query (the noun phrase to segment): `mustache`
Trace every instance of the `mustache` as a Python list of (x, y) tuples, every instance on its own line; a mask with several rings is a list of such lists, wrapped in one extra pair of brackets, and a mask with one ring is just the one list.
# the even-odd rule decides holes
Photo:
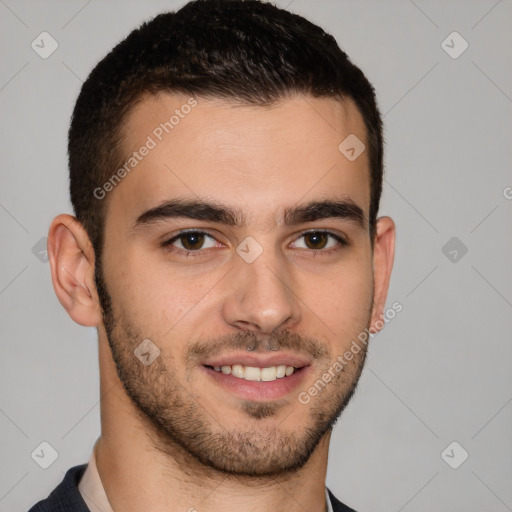
[(320, 359), (329, 357), (329, 351), (326, 346), (313, 337), (302, 335), (285, 330), (281, 330), (266, 336), (258, 335), (250, 331), (242, 331), (212, 339), (203, 340), (190, 344), (187, 357), (188, 363), (193, 364), (199, 360), (215, 356), (227, 351), (234, 350), (245, 350), (250, 352), (263, 353), (270, 351), (287, 350), (294, 352), (311, 355), (314, 359)]

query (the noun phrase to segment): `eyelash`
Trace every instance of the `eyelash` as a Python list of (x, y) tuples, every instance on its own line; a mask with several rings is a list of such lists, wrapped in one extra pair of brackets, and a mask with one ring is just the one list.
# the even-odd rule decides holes
[[(201, 257), (205, 255), (204, 250), (200, 249), (192, 251), (177, 248), (172, 246), (173, 243), (188, 234), (201, 234), (206, 236), (215, 240), (213, 236), (206, 232), (192, 229), (179, 232), (178, 234), (167, 240), (161, 243), (161, 246), (178, 255), (182, 255), (186, 257)], [(319, 253), (326, 255), (336, 252), (348, 245), (347, 241), (339, 235), (333, 233), (329, 231), (315, 229), (303, 232), (297, 237), (297, 240), (309, 234), (325, 234), (335, 239), (340, 244), (337, 246), (326, 250), (302, 249), (313, 253), (315, 257)]]

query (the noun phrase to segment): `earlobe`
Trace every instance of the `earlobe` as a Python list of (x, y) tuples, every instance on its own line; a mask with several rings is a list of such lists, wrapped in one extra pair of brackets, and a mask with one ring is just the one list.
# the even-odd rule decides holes
[(395, 249), (395, 237), (396, 237), (394, 221), (389, 217), (382, 217), (377, 220), (376, 232), (374, 244), (373, 260), (374, 276), (374, 299), (372, 311), (371, 326), (370, 328), (371, 332), (377, 332), (381, 330), (384, 323), (382, 319), (384, 315), (384, 309), (393, 265)]
[(88, 326), (98, 326), (101, 321), (101, 312), (98, 301), (94, 278), (94, 251), (86, 231), (77, 219), (71, 215), (61, 214), (54, 219), (50, 227), (48, 237), (48, 253), (51, 270), (53, 287), (60, 302), (74, 321), (81, 325)]

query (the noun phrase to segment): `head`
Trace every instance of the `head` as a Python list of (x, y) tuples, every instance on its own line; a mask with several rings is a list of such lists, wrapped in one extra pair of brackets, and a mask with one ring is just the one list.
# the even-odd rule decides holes
[[(174, 13), (163, 13), (131, 33), (96, 66), (83, 86), (75, 107), (69, 133), (70, 194), (76, 218), (58, 216), (50, 228), (49, 247), (54, 284), (58, 297), (76, 322), (97, 326), (101, 343), (108, 344), (119, 380), (160, 449), (171, 452), (176, 446), (205, 466), (237, 475), (260, 476), (296, 470), (304, 465), (332, 427), (353, 394), (365, 361), (366, 344), (338, 371), (332, 369), (341, 354), (383, 314), (393, 257), (394, 227), (390, 218), (377, 219), (383, 176), (382, 123), (371, 84), (335, 42), (333, 37), (301, 17), (260, 1), (197, 0)], [(299, 395), (329, 372), (329, 382), (306, 404)], [(271, 380), (254, 383), (249, 368), (269, 367), (258, 377)], [(297, 368), (292, 375), (276, 378), (283, 364)]]

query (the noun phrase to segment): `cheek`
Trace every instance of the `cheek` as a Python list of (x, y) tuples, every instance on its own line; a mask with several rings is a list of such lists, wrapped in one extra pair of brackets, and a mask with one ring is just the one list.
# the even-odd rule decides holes
[(358, 334), (367, 327), (370, 318), (373, 295), (373, 279), (371, 265), (362, 265), (349, 268), (341, 268), (316, 282), (315, 286), (303, 287), (302, 296), (307, 297), (305, 301), (313, 313), (329, 328), (327, 332), (329, 336), (341, 340), (346, 340)]
[(122, 265), (110, 265), (108, 289), (112, 297), (115, 312), (142, 331), (150, 338), (163, 339), (174, 334), (178, 329), (182, 331), (194, 318), (197, 327), (197, 315), (210, 301), (210, 295), (214, 297), (214, 286), (220, 276), (214, 271), (197, 275), (192, 274), (185, 269), (173, 268), (160, 258), (150, 258), (147, 254), (133, 255), (125, 258)]

